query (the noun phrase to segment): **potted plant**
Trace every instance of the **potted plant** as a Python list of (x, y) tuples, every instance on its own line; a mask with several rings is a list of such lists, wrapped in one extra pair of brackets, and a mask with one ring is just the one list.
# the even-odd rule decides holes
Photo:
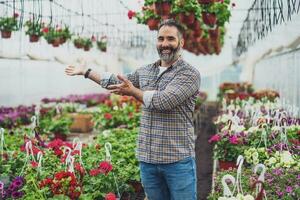
[(19, 15), (18, 13), (14, 13), (12, 17), (1, 17), (0, 20), (0, 29), (2, 38), (4, 38), (6, 39), (11, 37), (11, 32), (19, 30), (18, 23), (18, 19), (17, 19)]
[(30, 42), (37, 42), (39, 39), (43, 34), (42, 30), (43, 26), (43, 24), (38, 21), (40, 20), (36, 20), (32, 19), (34, 20), (29, 20), (25, 22), (25, 25), (24, 25), (26, 29), (25, 34), (30, 36), (29, 37)]
[(107, 48), (107, 37), (105, 36), (100, 39), (100, 40), (96, 42), (97, 46), (98, 49), (103, 52), (106, 52)]
[(83, 45), (84, 51), (89, 51), (91, 47), (92, 48), (93, 47), (92, 40), (89, 38), (84, 38), (83, 41)]
[(137, 22), (140, 24), (147, 24), (150, 30), (156, 30), (158, 29), (158, 25), (160, 21), (160, 16), (155, 13), (153, 8), (149, 7), (143, 7), (143, 9), (141, 13), (137, 12), (135, 16), (133, 16), (137, 18)]
[(197, 1), (195, 0), (175, 0), (174, 5), (172, 12), (178, 15), (179, 21), (183, 23), (183, 24), (190, 25), (194, 23), (195, 19), (199, 19), (200, 18), (201, 8)]
[(215, 26), (213, 25), (217, 24), (220, 26), (224, 26), (224, 25), (229, 19), (231, 15), (229, 8), (230, 0), (225, 0), (222, 2), (218, 2), (211, 4), (203, 5), (203, 9), (204, 9), (202, 13), (202, 18), (204, 23), (210, 26)]
[(83, 48), (84, 39), (80, 37), (79, 37), (75, 39), (74, 40), (73, 42), (75, 47), (79, 49), (82, 48)]
[(67, 40), (71, 39), (72, 35), (70, 31), (68, 26), (65, 25), (64, 28), (61, 29), (61, 31), (60, 44), (64, 44)]
[(40, 126), (45, 132), (49, 133), (53, 133), (55, 138), (57, 139), (66, 140), (68, 132), (69, 133), (70, 133), (69, 128), (72, 123), (72, 120), (70, 116), (63, 114), (65, 115), (59, 115), (55, 117), (51, 118), (52, 117), (47, 117), (41, 120), (40, 122)]
[(43, 28), (43, 35), (46, 41), (50, 44), (52, 44), (53, 47), (57, 47), (61, 44), (62, 30), (63, 29), (58, 28), (58, 26), (55, 28), (50, 26)]

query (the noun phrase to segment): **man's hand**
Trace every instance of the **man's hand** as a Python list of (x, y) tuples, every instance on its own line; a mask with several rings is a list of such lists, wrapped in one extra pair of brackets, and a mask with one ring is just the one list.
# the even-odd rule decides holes
[(117, 78), (122, 82), (121, 84), (111, 85), (106, 88), (112, 93), (120, 95), (134, 96), (134, 93), (136, 89), (130, 81), (124, 77), (120, 75), (117, 75)]
[(86, 67), (84, 66), (69, 66), (65, 69), (65, 73), (70, 76), (79, 75), (84, 75), (86, 71)]
[(70, 76), (79, 75), (84, 75), (87, 70), (86, 67), (86, 62), (83, 60), (81, 60), (79, 65), (78, 66), (74, 66), (72, 65), (68, 66), (65, 70), (65, 73)]

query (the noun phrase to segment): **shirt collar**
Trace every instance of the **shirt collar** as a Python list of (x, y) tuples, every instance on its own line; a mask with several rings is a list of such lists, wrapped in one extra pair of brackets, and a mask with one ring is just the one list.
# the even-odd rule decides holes
[[(177, 68), (177, 66), (181, 65), (183, 61), (180, 55), (178, 59), (176, 60), (178, 61), (176, 61), (168, 68)], [(158, 67), (161, 66), (161, 60), (160, 59), (158, 60), (154, 63), (154, 67)]]

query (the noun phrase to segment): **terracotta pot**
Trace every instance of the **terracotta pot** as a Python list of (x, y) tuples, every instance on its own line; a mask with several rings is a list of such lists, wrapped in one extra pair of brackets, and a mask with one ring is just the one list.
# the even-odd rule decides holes
[(66, 38), (61, 37), (60, 40), (60, 44), (64, 44), (66, 42)]
[(195, 20), (195, 16), (194, 13), (189, 13), (189, 15), (185, 16), (185, 23), (188, 25), (193, 24)]
[(132, 186), (134, 189), (135, 193), (139, 193), (140, 192), (143, 190), (143, 186), (142, 186), (141, 182), (137, 181), (129, 181), (128, 184)]
[(54, 133), (54, 139), (61, 139), (62, 141), (66, 141), (67, 137), (67, 135), (66, 134), (58, 133)]
[(40, 41), (39, 40), (39, 36), (35, 35), (29, 35), (29, 40), (31, 43), (36, 42)]
[(213, 3), (217, 0), (199, 0), (197, 1), (201, 4), (206, 4)]
[(219, 27), (216, 27), (218, 28), (208, 30), (209, 34), (211, 39), (216, 40), (219, 36)]
[(60, 38), (55, 38), (52, 42), (52, 46), (55, 47), (59, 47), (60, 43)]
[(200, 37), (202, 34), (202, 30), (201, 29), (199, 30), (194, 30), (193, 32), (193, 36), (196, 38)]
[(86, 46), (82, 47), (84, 48), (84, 51), (89, 51), (90, 49), (90, 47)]
[(11, 38), (11, 33), (13, 32), (9, 31), (6, 31), (2, 30), (1, 33), (1, 37), (5, 39)]
[(202, 17), (203, 21), (206, 25), (213, 26), (216, 24), (217, 20), (216, 15), (214, 13), (202, 12)]
[(162, 14), (165, 15), (169, 15), (171, 11), (171, 6), (170, 2), (162, 2), (161, 4)]
[(149, 20), (148, 18), (147, 24), (150, 30), (157, 30), (158, 28), (159, 20), (157, 19), (150, 18)]
[(74, 46), (79, 49), (84, 47), (79, 43), (74, 43)]
[(223, 161), (219, 160), (219, 169), (221, 170), (236, 169), (237, 167), (235, 162), (233, 161)]

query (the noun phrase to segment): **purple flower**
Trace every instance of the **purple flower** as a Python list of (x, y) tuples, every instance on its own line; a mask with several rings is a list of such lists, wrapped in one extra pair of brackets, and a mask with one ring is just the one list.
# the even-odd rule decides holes
[(20, 176), (16, 177), (13, 181), (11, 185), (14, 185), (12, 186), (16, 189), (18, 189), (23, 185), (24, 181), (24, 178)]
[(0, 190), (3, 190), (4, 186), (4, 183), (0, 181)]
[(300, 174), (298, 174), (297, 177), (298, 180), (300, 180)]
[(276, 191), (276, 194), (279, 195), (277, 196), (281, 198), (283, 196), (283, 192), (279, 191)]
[(274, 174), (280, 176), (278, 175), (282, 175), (282, 169), (280, 168), (276, 169), (275, 169), (272, 171)]
[(291, 193), (293, 190), (294, 189), (290, 186), (287, 186), (285, 191), (288, 193)]
[(15, 199), (21, 198), (23, 196), (23, 192), (15, 191), (13, 192), (12, 193), (12, 198)]

